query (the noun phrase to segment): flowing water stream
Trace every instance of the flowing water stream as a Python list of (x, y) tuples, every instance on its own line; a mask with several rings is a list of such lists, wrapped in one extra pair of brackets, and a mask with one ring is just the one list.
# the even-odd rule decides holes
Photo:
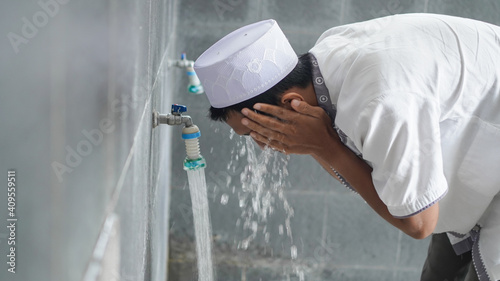
[(205, 174), (204, 168), (198, 168), (196, 169), (187, 170), (192, 206), (196, 244), (198, 271), (198, 281), (214, 281), (214, 273), (212, 257), (212, 232), (209, 214), (209, 210)]

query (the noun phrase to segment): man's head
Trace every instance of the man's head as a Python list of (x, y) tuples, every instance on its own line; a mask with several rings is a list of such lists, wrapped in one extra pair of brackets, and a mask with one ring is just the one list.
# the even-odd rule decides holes
[(312, 88), (311, 77), (312, 68), (309, 54), (302, 55), (299, 59), (275, 20), (267, 20), (245, 26), (227, 35), (208, 49), (196, 60), (194, 68), (203, 85), (207, 96), (211, 104), (210, 113), (210, 119), (227, 122), (237, 133), (241, 133), (233, 125), (238, 123), (234, 120), (241, 120), (241, 108), (251, 108), (256, 103), (264, 103), (281, 106), (286, 106), (294, 97), (305, 100), (301, 94), (307, 87)]
[(227, 121), (227, 120), (231, 113), (239, 112), (244, 108), (252, 108), (255, 103), (263, 103), (281, 106), (286, 104), (286, 102), (282, 100), (284, 93), (294, 88), (305, 89), (311, 85), (312, 69), (310, 54), (307, 53), (300, 56), (297, 64), (291, 72), (275, 85), (268, 90), (254, 97), (236, 104), (221, 108), (210, 107), (209, 115), (212, 120), (217, 121)]

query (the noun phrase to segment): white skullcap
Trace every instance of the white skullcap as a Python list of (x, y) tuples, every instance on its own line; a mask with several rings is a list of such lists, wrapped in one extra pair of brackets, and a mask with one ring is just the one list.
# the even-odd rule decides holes
[(236, 104), (254, 97), (266, 91), (275, 85), (293, 70), (298, 61), (297, 56), (290, 44), (275, 20), (270, 19), (245, 26), (240, 28), (225, 36), (204, 52), (195, 62), (194, 68), (204, 88), (211, 105), (216, 108), (221, 108)]

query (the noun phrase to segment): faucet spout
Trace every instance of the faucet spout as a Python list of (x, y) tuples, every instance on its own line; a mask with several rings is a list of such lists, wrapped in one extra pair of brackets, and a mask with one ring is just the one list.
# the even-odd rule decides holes
[(183, 115), (165, 114), (159, 114), (158, 112), (154, 112), (155, 116), (154, 115), (153, 127), (155, 127), (159, 125), (159, 124), (178, 125), (183, 125), (187, 127), (193, 126), (192, 118), (191, 117), (187, 115)]
[(154, 110), (152, 123), (154, 128), (161, 124), (174, 125), (184, 125), (182, 132), (182, 138), (185, 142), (187, 156), (184, 162), (184, 170), (193, 170), (206, 167), (206, 161), (200, 153), (199, 139), (201, 135), (199, 128), (195, 125), (194, 125), (191, 117), (187, 115), (183, 115), (181, 114), (187, 111), (187, 107), (183, 105), (173, 104), (171, 109), (171, 113), (167, 114), (161, 114)]
[(153, 113), (153, 128), (154, 128), (161, 124), (174, 125), (184, 125), (185, 127), (189, 127), (193, 126), (193, 122), (191, 117), (187, 115), (182, 115), (182, 113), (187, 111), (187, 107), (183, 105), (173, 104), (171, 109), (171, 113), (167, 114), (161, 114), (154, 110)]

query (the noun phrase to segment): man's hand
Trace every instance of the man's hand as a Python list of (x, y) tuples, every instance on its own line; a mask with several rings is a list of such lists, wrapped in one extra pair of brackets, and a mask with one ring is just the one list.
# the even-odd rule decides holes
[(337, 134), (333, 128), (330, 119), (323, 109), (319, 107), (311, 106), (305, 102), (294, 99), (291, 103), (292, 110), (267, 104), (255, 104), (253, 109), (266, 113), (277, 118), (275, 118), (256, 113), (246, 108), (242, 110), (242, 114), (248, 118), (242, 118), (242, 124), (246, 126), (252, 131), (250, 134), (255, 141), (261, 146), (267, 146), (287, 154), (306, 154), (317, 155), (330, 147), (332, 141), (340, 141)]

